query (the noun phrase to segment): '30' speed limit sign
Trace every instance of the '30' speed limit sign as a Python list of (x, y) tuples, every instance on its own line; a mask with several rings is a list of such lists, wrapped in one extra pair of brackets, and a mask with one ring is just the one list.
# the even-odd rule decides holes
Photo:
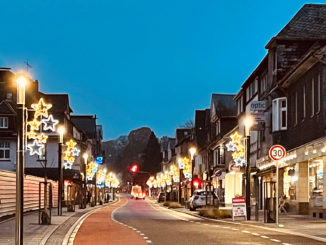
[(276, 161), (280, 160), (286, 156), (286, 150), (283, 146), (279, 145), (274, 145), (270, 148), (269, 152), (269, 156), (272, 160)]

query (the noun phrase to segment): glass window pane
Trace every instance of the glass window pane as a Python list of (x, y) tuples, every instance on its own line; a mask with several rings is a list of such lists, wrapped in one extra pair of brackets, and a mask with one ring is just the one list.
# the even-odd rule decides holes
[(10, 158), (10, 151), (9, 150), (5, 150), (5, 158), (8, 159)]
[(3, 159), (4, 157), (4, 150), (0, 150), (0, 159)]

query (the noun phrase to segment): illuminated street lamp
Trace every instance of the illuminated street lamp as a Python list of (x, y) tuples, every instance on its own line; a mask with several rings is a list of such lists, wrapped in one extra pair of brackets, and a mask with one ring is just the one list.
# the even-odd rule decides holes
[(189, 151), (191, 158), (191, 165), (192, 163), (191, 168), (191, 197), (193, 194), (194, 188), (193, 183), (194, 175), (193, 177), (194, 173), (194, 169), (195, 161), (194, 156), (196, 155), (197, 151), (196, 147), (191, 147), (189, 150)]
[(244, 127), (245, 131), (245, 135), (246, 157), (246, 199), (247, 215), (247, 219), (250, 220), (251, 218), (250, 196), (251, 191), (250, 190), (250, 171), (251, 173), (250, 166), (250, 130), (254, 123), (254, 119), (250, 115), (246, 115), (243, 120)]
[(179, 199), (180, 200), (178, 200), (181, 205), (181, 199), (182, 195), (181, 195), (182, 193), (181, 192), (182, 176), (182, 172), (185, 166), (184, 162), (183, 162), (182, 158), (178, 158), (177, 162), (178, 160), (179, 174), (179, 196), (178, 194)]
[(23, 196), (24, 190), (24, 145), (25, 123), (24, 115), (25, 107), (25, 91), (27, 80), (25, 76), (21, 75), (16, 78), (17, 86), (17, 126), (18, 124), (17, 131), (17, 151), (16, 174), (16, 214), (15, 245), (23, 245), (23, 210), (24, 200)]
[(58, 183), (59, 181), (58, 190), (58, 216), (62, 216), (62, 209), (63, 191), (63, 179), (62, 160), (62, 152), (63, 136), (65, 133), (65, 127), (62, 125), (60, 125), (57, 130), (59, 134), (58, 151)]

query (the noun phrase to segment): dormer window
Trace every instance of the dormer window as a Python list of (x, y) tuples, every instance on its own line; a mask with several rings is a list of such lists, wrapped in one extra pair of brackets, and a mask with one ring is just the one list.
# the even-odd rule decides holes
[(0, 128), (5, 129), (9, 128), (8, 127), (8, 117), (0, 117)]

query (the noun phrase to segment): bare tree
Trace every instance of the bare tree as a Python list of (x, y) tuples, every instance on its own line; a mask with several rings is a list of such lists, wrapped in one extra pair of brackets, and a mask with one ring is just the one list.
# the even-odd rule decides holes
[(184, 124), (180, 125), (180, 128), (189, 129), (193, 129), (195, 127), (194, 122), (192, 119), (188, 119), (190, 120), (187, 120)]

